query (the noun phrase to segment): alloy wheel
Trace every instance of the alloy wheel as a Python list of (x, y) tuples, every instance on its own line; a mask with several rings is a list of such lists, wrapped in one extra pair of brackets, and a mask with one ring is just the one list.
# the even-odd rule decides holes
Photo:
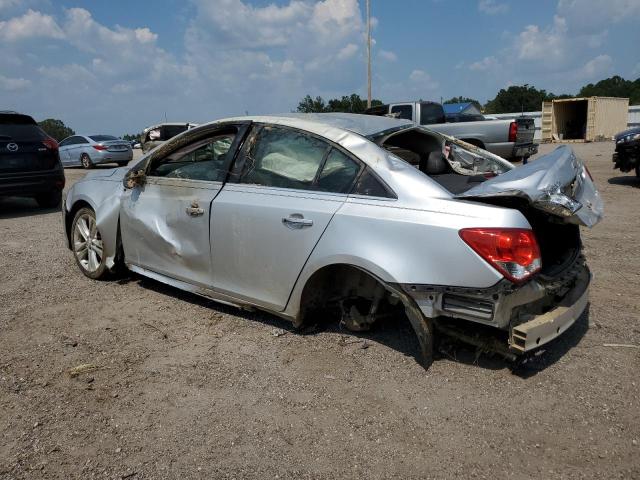
[(73, 240), (74, 252), (81, 267), (91, 273), (96, 272), (102, 263), (103, 253), (103, 243), (94, 218), (88, 213), (80, 216), (76, 221), (73, 236)]

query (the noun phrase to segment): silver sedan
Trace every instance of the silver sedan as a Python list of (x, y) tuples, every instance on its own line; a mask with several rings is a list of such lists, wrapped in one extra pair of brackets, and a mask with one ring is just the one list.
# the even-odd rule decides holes
[(64, 167), (73, 166), (81, 166), (87, 169), (92, 168), (94, 165), (108, 163), (115, 163), (119, 166), (127, 165), (133, 158), (133, 153), (130, 143), (110, 135), (73, 135), (62, 140), (59, 145), (59, 152), (61, 161)]
[(476, 342), (489, 332), (480, 345), (512, 358), (538, 348), (564, 332), (582, 313), (587, 304), (590, 275), (582, 255), (579, 226), (594, 226), (602, 216), (602, 201), (584, 165), (567, 146), (520, 168), (479, 148), (399, 119), (343, 114), (288, 115), (282, 116), (244, 117), (213, 122), (185, 132), (150, 152), (133, 167), (90, 173), (70, 189), (62, 207), (68, 244), (82, 273), (93, 280), (107, 276), (120, 267), (225, 304), (261, 309), (291, 320), (295, 326), (333, 317), (349, 330), (368, 330), (382, 317), (406, 315), (418, 336), (423, 364), (431, 363), (434, 335), (445, 334)]

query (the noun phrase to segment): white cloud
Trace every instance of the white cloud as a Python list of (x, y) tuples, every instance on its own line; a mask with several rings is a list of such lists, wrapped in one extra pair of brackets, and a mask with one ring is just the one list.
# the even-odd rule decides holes
[(599, 55), (594, 58), (585, 63), (585, 64), (579, 71), (579, 78), (587, 80), (594, 79), (599, 79), (612, 73), (613, 61), (609, 55)]
[(349, 43), (343, 48), (338, 52), (337, 56), (336, 56), (338, 60), (346, 60), (352, 57), (356, 54), (358, 50), (358, 46), (352, 43)]
[(11, 78), (0, 74), (0, 90), (3, 90), (11, 92), (23, 91), (28, 89), (32, 83), (30, 80), (22, 78)]
[(414, 86), (425, 90), (434, 90), (439, 87), (439, 83), (432, 78), (428, 73), (424, 71), (419, 69), (414, 69), (409, 76), (409, 80), (413, 83)]
[(19, 17), (15, 17), (9, 20), (0, 22), (0, 38), (7, 41), (12, 42), (31, 38), (44, 37), (59, 39), (63, 38), (64, 34), (52, 16), (44, 14), (40, 12), (29, 9), (25, 14)]
[(615, 23), (627, 21), (632, 22), (640, 19), (640, 2), (636, 0), (559, 0), (557, 10), (558, 14), (564, 17), (568, 20), (571, 29), (577, 32), (599, 32)]
[(21, 4), (21, 0), (0, 0), (0, 11), (15, 7), (16, 7)]
[(528, 61), (561, 61), (565, 58), (566, 48), (566, 33), (567, 31), (566, 20), (562, 17), (555, 15), (553, 25), (541, 30), (537, 25), (528, 25), (518, 36), (515, 43), (516, 53), (519, 60)]
[(502, 14), (509, 11), (509, 4), (497, 2), (496, 0), (479, 0), (478, 5), (478, 10), (483, 13), (490, 15)]
[(385, 50), (380, 50), (378, 54), (381, 59), (390, 62), (396, 62), (398, 58), (397, 59), (397, 55), (394, 52)]
[(469, 69), (473, 71), (483, 71), (495, 69), (499, 68), (500, 65), (496, 57), (492, 56), (488, 56), (481, 60), (473, 63), (469, 65)]

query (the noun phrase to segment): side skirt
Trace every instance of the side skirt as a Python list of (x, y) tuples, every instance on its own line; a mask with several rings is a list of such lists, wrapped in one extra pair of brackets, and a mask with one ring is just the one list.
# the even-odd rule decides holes
[(235, 307), (242, 310), (253, 311), (258, 309), (278, 316), (285, 319), (292, 321), (292, 318), (280, 312), (269, 311), (252, 304), (218, 292), (212, 289), (196, 285), (176, 279), (170, 277), (136, 265), (126, 262), (127, 268), (133, 272), (162, 283), (200, 296), (217, 302), (229, 306)]

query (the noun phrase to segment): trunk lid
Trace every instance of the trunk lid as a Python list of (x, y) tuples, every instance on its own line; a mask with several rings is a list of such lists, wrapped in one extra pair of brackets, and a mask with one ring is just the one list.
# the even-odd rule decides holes
[(569, 146), (560, 146), (554, 151), (528, 164), (508, 171), (477, 185), (467, 191), (455, 196), (457, 198), (485, 201), (511, 197), (523, 199), (533, 208), (555, 216), (563, 222), (591, 227), (597, 224), (603, 217), (603, 202), (597, 189), (583, 163)]
[(108, 152), (124, 152), (130, 149), (130, 145), (126, 142), (122, 140), (115, 140), (111, 141), (103, 141), (99, 143), (107, 147)]

